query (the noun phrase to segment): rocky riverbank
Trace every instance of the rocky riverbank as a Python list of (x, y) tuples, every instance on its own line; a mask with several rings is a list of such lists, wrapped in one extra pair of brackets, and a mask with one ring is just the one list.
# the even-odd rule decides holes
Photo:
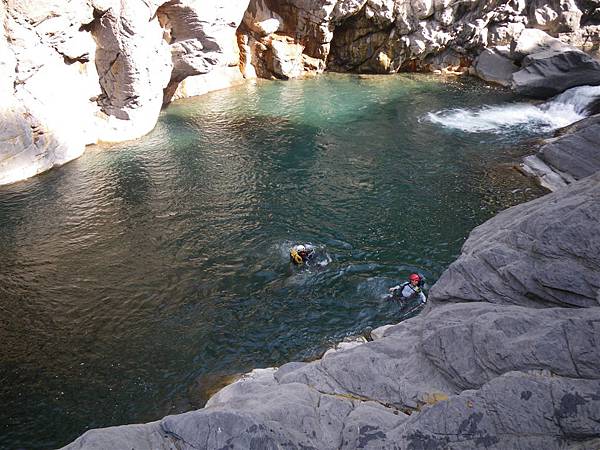
[(81, 156), (87, 144), (134, 139), (154, 129), (161, 107), (175, 98), (197, 95), (257, 77), (286, 79), (329, 70), (368, 73), (393, 73), (401, 71), (471, 72), (489, 81), (510, 85), (526, 95), (547, 96), (575, 85), (600, 84), (598, 63), (579, 50), (596, 51), (600, 43), (600, 18), (596, 0), (554, 2), (492, 1), (453, 2), (448, 0), (233, 0), (181, 0), (140, 2), (108, 0), (72, 0), (66, 6), (57, 1), (15, 0), (0, 3), (0, 20), (4, 31), (0, 47), (0, 185), (19, 181)]

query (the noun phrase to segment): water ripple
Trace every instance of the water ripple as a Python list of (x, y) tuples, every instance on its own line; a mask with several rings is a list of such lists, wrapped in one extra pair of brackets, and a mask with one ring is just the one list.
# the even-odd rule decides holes
[[(0, 388), (0, 424), (9, 424), (10, 433), (0, 432), (0, 447), (48, 448), (62, 446), (88, 428), (152, 420), (202, 403), (209, 381), (224, 375), (320, 355), (333, 341), (418, 313), (416, 305), (401, 307), (382, 300), (389, 287), (403, 280), (411, 271), (425, 272), (431, 284), (456, 256), (468, 232), (500, 209), (539, 194), (526, 180), (496, 175), (498, 162), (510, 160), (505, 139), (470, 137), (416, 118), (451, 107), (472, 110), (486, 93), (486, 101), (504, 103), (516, 100), (506, 91), (490, 91), (478, 84), (444, 83), (438, 79), (412, 76), (385, 77), (329, 75), (309, 81), (262, 82), (175, 103), (163, 113), (155, 130), (139, 141), (90, 149), (83, 157), (47, 174), (0, 190), (0, 376), (4, 382)], [(289, 264), (288, 248), (296, 242), (310, 242), (319, 247), (327, 264), (300, 269)]]

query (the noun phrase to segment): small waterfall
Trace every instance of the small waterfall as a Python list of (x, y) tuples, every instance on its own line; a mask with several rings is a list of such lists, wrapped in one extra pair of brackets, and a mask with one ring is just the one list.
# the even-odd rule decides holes
[(544, 103), (539, 104), (523, 103), (518, 103), (490, 106), (486, 105), (475, 109), (452, 109), (429, 113), (426, 118), (430, 122), (469, 133), (489, 132), (494, 133), (501, 133), (516, 129), (535, 132), (542, 131), (546, 132), (569, 125), (587, 116), (596, 111), (600, 97), (600, 86), (582, 86), (570, 89)]

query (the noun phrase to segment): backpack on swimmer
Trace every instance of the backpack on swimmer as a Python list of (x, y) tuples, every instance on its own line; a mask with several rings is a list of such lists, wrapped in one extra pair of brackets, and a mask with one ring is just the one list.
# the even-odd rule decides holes
[(290, 250), (290, 261), (296, 265), (301, 265), (307, 262), (314, 254), (314, 247), (310, 245), (297, 244), (293, 246)]

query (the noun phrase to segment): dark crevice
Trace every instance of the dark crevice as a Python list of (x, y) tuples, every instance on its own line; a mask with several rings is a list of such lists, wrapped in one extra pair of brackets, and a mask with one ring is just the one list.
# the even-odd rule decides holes
[(65, 64), (70, 65), (78, 62), (83, 64), (84, 63), (90, 62), (89, 55), (85, 54), (75, 58), (72, 58), (59, 52), (58, 53), (63, 57)]
[[(381, 25), (374, 22), (366, 16), (366, 4), (359, 12), (348, 18), (334, 29), (326, 66), (331, 71), (349, 72), (356, 71), (378, 73), (375, 68), (362, 67), (368, 64), (388, 43), (395, 27), (394, 21), (386, 25)], [(368, 48), (367, 52), (358, 56), (352, 51), (362, 44)]]
[(99, 23), (100, 19), (106, 14), (108, 10), (104, 11), (100, 11), (100, 10), (94, 8), (93, 13), (93, 19), (90, 23), (83, 24), (80, 26), (79, 31), (83, 31), (92, 32), (97, 23)]

